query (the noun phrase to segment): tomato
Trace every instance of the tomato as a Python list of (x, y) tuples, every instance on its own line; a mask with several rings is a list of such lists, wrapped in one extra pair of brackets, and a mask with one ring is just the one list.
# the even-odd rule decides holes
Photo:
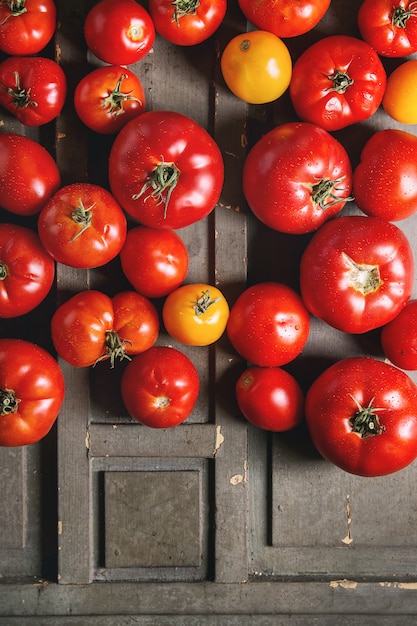
[(104, 360), (110, 360), (110, 366), (114, 367), (116, 359), (121, 361), (146, 350), (153, 346), (158, 336), (159, 328), (159, 318), (155, 307), (148, 299), (134, 291), (124, 291), (117, 294), (112, 298), (97, 290), (86, 290), (76, 294), (57, 308), (51, 320), (51, 335), (57, 353), (66, 361), (75, 367), (88, 367)]
[(293, 289), (281, 283), (269, 282), (255, 284), (245, 289), (238, 297), (231, 309), (227, 327), (227, 335), (234, 349), (245, 359), (253, 365), (275, 367), (289, 363), (301, 353), (308, 339), (310, 328), (310, 319), (309, 314), (300, 297)]
[(375, 49), (379, 55), (387, 57), (403, 57), (417, 52), (417, 8), (415, 0), (364, 0), (360, 6), (357, 16), (358, 27), (362, 38)]
[(408, 60), (396, 68), (388, 77), (385, 93), (382, 101), (382, 105), (386, 113), (392, 118), (404, 124), (417, 124), (417, 88), (416, 84), (417, 76), (417, 60)]
[(300, 122), (279, 125), (261, 137), (249, 152), (244, 165), (243, 174), (243, 190), (250, 208), (261, 221), (272, 229), (287, 233), (298, 234), (310, 232), (317, 229), (322, 223), (339, 212), (350, 198), (352, 182), (352, 171), (348, 154), (342, 145), (325, 130), (316, 125)]
[(221, 337), (225, 330), (229, 315), (229, 306), (223, 294), (219, 289), (208, 284), (199, 283), (184, 285), (174, 290), (167, 296), (162, 309), (162, 315), (166, 331), (174, 338), (182, 343), (197, 346), (205, 346), (213, 343)]
[(326, 13), (330, 5), (330, 0), (297, 0), (297, 2), (290, 0), (237, 0), (243, 14), (256, 28), (272, 32), (279, 37), (287, 38), (301, 35), (309, 31), (316, 26)]
[(108, 64), (121, 65), (128, 65), (136, 63), (146, 56), (153, 46), (155, 35), (155, 29), (148, 11), (134, 0), (100, 0), (87, 13), (84, 23), (84, 35), (87, 45), (96, 57)]
[(293, 429), (301, 423), (304, 415), (304, 395), (300, 386), (294, 377), (283, 369), (276, 367), (263, 367), (253, 366), (246, 369), (237, 380), (235, 391), (239, 408), (246, 419), (251, 423), (261, 429), (276, 432), (283, 432)]
[(56, 261), (72, 267), (85, 269), (102, 266), (107, 263), (118, 255), (125, 241), (127, 229), (127, 221), (122, 209), (110, 193), (105, 188), (91, 183), (73, 183), (59, 189), (49, 200), (40, 212), (38, 220), (38, 230), (39, 236), (45, 248)]
[(61, 183), (61, 176), (56, 162), (46, 149), (37, 142), (22, 135), (11, 133), (0, 133), (0, 204), (2, 208), (17, 215), (28, 216), (37, 214), (48, 199), (59, 187)]
[(175, 348), (163, 346), (154, 346), (142, 354), (135, 356), (127, 366), (122, 376), (121, 387), (122, 398), (129, 414), (132, 418), (149, 427), (158, 428), (168, 428), (176, 426), (189, 417), (198, 399), (200, 384), (198, 373), (192, 361), (184, 354)]
[(387, 358), (397, 367), (407, 370), (417, 370), (417, 300), (409, 300), (405, 306), (394, 319), (384, 326), (381, 331), (381, 346)]
[(149, 11), (157, 33), (170, 42), (179, 45), (190, 46), (198, 44), (210, 38), (221, 24), (226, 14), (227, 0), (193, 0), (149, 0)]
[(239, 34), (232, 38), (226, 46), (221, 57), (221, 71), (226, 84), (232, 93), (244, 101), (253, 104), (261, 104), (271, 102), (279, 98), (287, 89), (290, 83), (292, 71), (292, 60), (288, 49), (284, 42), (271, 32), (259, 30)]
[(0, 50), (9, 55), (29, 55), (39, 53), (50, 41), (55, 33), (56, 25), (56, 7), (53, 0), (1, 0), (0, 5)]
[(130, 229), (127, 234), (126, 240), (120, 252), (120, 259), (123, 273), (136, 290), (143, 295), (150, 298), (158, 298), (166, 295), (181, 285), (187, 276), (189, 261), (188, 251), (183, 241), (175, 231), (156, 229), (144, 226), (137, 226)]
[(40, 57), (33, 57), (15, 56), (7, 58), (0, 63), (0, 105), (10, 112), (23, 124), (27, 126), (40, 126), (53, 120), (60, 114), (65, 102), (67, 87), (66, 77), (64, 71), (56, 62), (51, 59)]
[(365, 357), (352, 357), (340, 361), (331, 366), (316, 379), (306, 394), (305, 415), (313, 443), (323, 457), (347, 472), (366, 477), (384, 476), (403, 469), (417, 457), (417, 387), (407, 374), (393, 366), (373, 358)]
[(10, 318), (23, 315), (35, 309), (46, 297), (50, 291), (53, 284), (55, 273), (55, 265), (53, 260), (43, 247), (36, 233), (24, 226), (0, 223), (0, 318)]
[(353, 192), (357, 206), (367, 215), (378, 217), (390, 221), (398, 221), (413, 215), (417, 210), (417, 137), (404, 131), (393, 129), (386, 129), (374, 133), (365, 145), (362, 151), (360, 162), (354, 170), (353, 179)]
[(355, 37), (340, 35), (333, 35), (319, 40), (304, 51), (294, 64), (289, 90), (291, 100), (297, 114), (302, 120), (318, 124), (329, 131), (335, 131), (367, 119), (375, 113), (382, 101), (386, 84), (386, 72), (377, 54), (369, 44)]
[(111, 149), (109, 161), (109, 181), (112, 192), (126, 212), (144, 225), (156, 228), (177, 229), (187, 226), (207, 216), (214, 208), (220, 196), (224, 179), (224, 166), (221, 152), (216, 143), (205, 129), (189, 117), (176, 112), (154, 110), (145, 113), (130, 121), (117, 135)]
[(340, 331), (356, 334), (363, 333), (381, 327), (395, 317), (405, 305), (411, 295), (413, 284), (414, 262), (412, 249), (404, 233), (395, 225), (379, 218), (355, 215), (338, 217), (324, 224), (313, 236), (303, 253), (300, 266), (300, 285), (302, 298), (308, 310), (314, 315)]
[(127, 68), (113, 65), (99, 67), (90, 72), (79, 81), (74, 92), (74, 104), (76, 112), (84, 124), (93, 131), (105, 134), (116, 133), (131, 119), (144, 112), (145, 108), (145, 96), (142, 84), (137, 76)]

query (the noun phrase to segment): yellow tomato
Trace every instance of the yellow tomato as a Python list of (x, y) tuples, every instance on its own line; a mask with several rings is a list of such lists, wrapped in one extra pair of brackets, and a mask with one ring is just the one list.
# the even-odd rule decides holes
[(282, 40), (272, 33), (260, 30), (256, 30), (235, 36), (227, 45), (223, 52), (221, 59), (221, 70), (226, 84), (235, 95), (244, 101), (253, 104), (261, 104), (271, 102), (280, 97), (288, 88), (292, 73), (292, 60), (288, 49)]
[(229, 315), (229, 307), (225, 298), (219, 289), (207, 284), (198, 283), (180, 286), (167, 296), (162, 309), (162, 315), (166, 331), (175, 339), (184, 344), (198, 346), (203, 346), (211, 344), (218, 340), (225, 330)]
[(388, 76), (386, 88), (382, 103), (384, 109), (389, 116), (398, 121), (405, 124), (417, 124), (417, 60), (410, 60), (404, 62), (399, 66)]

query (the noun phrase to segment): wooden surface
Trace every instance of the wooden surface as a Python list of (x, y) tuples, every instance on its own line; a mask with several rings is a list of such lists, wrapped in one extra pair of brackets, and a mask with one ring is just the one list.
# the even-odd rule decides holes
[[(390, 477), (369, 480), (347, 475), (318, 457), (304, 427), (284, 435), (270, 435), (249, 426), (236, 409), (233, 384), (244, 366), (224, 337), (214, 348), (183, 348), (199, 370), (202, 390), (195, 411), (183, 425), (169, 431), (155, 431), (134, 423), (127, 415), (118, 391), (122, 367), (113, 372), (103, 363), (93, 369), (76, 369), (62, 362), (67, 386), (66, 400), (55, 427), (41, 443), (26, 448), (0, 449), (1, 506), (0, 513), (0, 625), (116, 624), (225, 626), (388, 625), (414, 625), (417, 614), (417, 531), (416, 464)], [(179, 231), (191, 254), (187, 282), (213, 282), (223, 290), (231, 304), (248, 281), (277, 280), (298, 288), (298, 262), (308, 237), (289, 237), (266, 229), (246, 209), (241, 187), (241, 170), (247, 149), (273, 125), (296, 119), (287, 95), (269, 106), (251, 107), (232, 96), (222, 81), (218, 56), (232, 36), (248, 28), (234, 0), (229, 0), (227, 19), (214, 37), (193, 50), (172, 46), (157, 36), (152, 53), (132, 68), (144, 83), (148, 109), (172, 109), (190, 116), (210, 131), (223, 151), (226, 171), (224, 190), (214, 213), (198, 224)], [(86, 13), (94, 1), (57, 0), (59, 23), (55, 41), (46, 51), (52, 58), (56, 53), (70, 83), (66, 107), (56, 123), (29, 131), (0, 110), (1, 128), (25, 134), (45, 144), (58, 161), (64, 184), (86, 180), (107, 186), (107, 157), (113, 139), (88, 132), (74, 113), (71, 96), (76, 83), (89, 70), (101, 63), (86, 50), (81, 27)], [(97, 288), (112, 294), (127, 285), (117, 259), (104, 268), (86, 272), (58, 266), (56, 289), (38, 311), (16, 320), (0, 321), (0, 334), (34, 340), (50, 350), (49, 321), (56, 304), (84, 288)], [(377, 333), (350, 338), (313, 319), (311, 336), (303, 354), (287, 367), (306, 387), (327, 363), (354, 354), (380, 355)], [(323, 34), (356, 33), (356, 14), (360, 1), (334, 0), (323, 22), (308, 35), (287, 41), (293, 58)], [(365, 124), (335, 133), (347, 148), (354, 166), (367, 137), (380, 127), (398, 127), (381, 111)], [(415, 216), (401, 224), (416, 250)], [(175, 344), (162, 333), (159, 342)], [(2, 221), (14, 220), (3, 211)]]

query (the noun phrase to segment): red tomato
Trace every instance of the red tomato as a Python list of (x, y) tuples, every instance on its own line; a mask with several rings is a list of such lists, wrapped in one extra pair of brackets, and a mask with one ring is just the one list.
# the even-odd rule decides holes
[(417, 456), (417, 387), (408, 375), (395, 367), (376, 359), (363, 357), (352, 357), (336, 363), (323, 372), (315, 381), (306, 394), (305, 411), (307, 423), (313, 443), (323, 457), (349, 473), (370, 477), (387, 475), (402, 469), (411, 463)]
[(154, 305), (142, 295), (132, 291), (120, 292), (112, 298), (101, 292), (94, 290), (86, 290), (75, 295), (58, 307), (51, 320), (51, 335), (57, 353), (70, 364), (77, 367), (89, 367), (103, 360), (110, 360), (110, 364), (113, 368), (116, 360), (130, 359), (129, 355), (135, 355), (152, 347), (157, 339), (159, 330), (159, 317)]
[(0, 51), (10, 55), (29, 55), (38, 53), (47, 45), (54, 35), (56, 24), (56, 7), (53, 0), (3, 0), (0, 4)]
[(375, 113), (382, 101), (386, 84), (386, 72), (377, 54), (369, 44), (357, 38), (343, 35), (335, 35), (321, 39), (305, 50), (294, 64), (289, 90), (291, 99), (297, 115), (304, 121), (315, 123), (329, 131), (339, 130), (349, 125), (363, 121)]
[(246, 369), (237, 380), (235, 391), (239, 408), (246, 419), (256, 426), (262, 429), (275, 432), (284, 432), (292, 429), (301, 423), (304, 415), (304, 395), (300, 386), (294, 377), (281, 368), (252, 366)]
[(61, 178), (56, 162), (45, 148), (35, 141), (24, 136), (12, 133), (0, 133), (0, 203), (1, 207), (12, 213), (24, 216), (34, 215), (38, 213), (49, 198), (59, 187), (61, 183)]
[(170, 428), (183, 422), (191, 413), (198, 398), (200, 383), (196, 368), (187, 356), (174, 348), (162, 346), (156, 346), (133, 358), (132, 362), (128, 364), (123, 374), (121, 384), (121, 392), (123, 401), (130, 416), (148, 427), (159, 428)]
[(44, 349), (30, 342), (18, 339), (9, 339), (1, 338), (0, 343), (0, 446), (22, 446), (35, 443), (47, 435), (56, 420), (64, 399), (65, 389), (64, 377), (56, 360)]
[(382, 56), (389, 57), (403, 57), (417, 52), (417, 7), (414, 0), (364, 0), (359, 8), (357, 18), (359, 30), (362, 38)]
[(330, 5), (330, 0), (298, 0), (295, 2), (290, 0), (243, 0), (238, 0), (238, 3), (244, 15), (256, 28), (274, 33), (276, 36), (286, 38), (298, 36), (307, 32), (316, 26), (326, 13)]
[(349, 198), (352, 182), (352, 171), (348, 154), (341, 144), (325, 130), (315, 125), (301, 122), (279, 125), (260, 138), (250, 151), (246, 159), (243, 172), (243, 189), (250, 208), (261, 221), (274, 230), (295, 234), (307, 233), (317, 229), (322, 223), (339, 212)]
[(39, 126), (50, 122), (60, 114), (65, 102), (67, 90), (67, 85), (65, 73), (59, 65), (51, 59), (40, 57), (33, 57), (15, 56), (7, 58), (0, 63), (0, 105), (10, 112), (23, 124), (27, 126)]
[(144, 225), (156, 228), (177, 229), (190, 225), (208, 215), (214, 208), (220, 196), (224, 179), (224, 168), (222, 155), (218, 146), (205, 129), (190, 118), (177, 112), (167, 111), (149, 111), (133, 119), (118, 133), (111, 149), (109, 161), (109, 178), (111, 190), (126, 212)]
[(361, 155), (361, 161), (355, 169), (353, 177), (353, 190), (357, 206), (368, 215), (382, 218), (389, 221), (398, 221), (406, 218), (417, 212), (417, 137), (404, 131), (392, 129), (386, 129), (377, 132), (367, 141)]
[(392, 320), (405, 305), (411, 295), (413, 284), (414, 262), (412, 249), (404, 233), (395, 225), (378, 218), (354, 215), (338, 217), (326, 223), (316, 232), (304, 251), (300, 266), (300, 279), (301, 295), (308, 310), (314, 315), (339, 330), (350, 333), (363, 333), (380, 327)]
[(85, 125), (93, 131), (105, 134), (116, 133), (131, 119), (144, 112), (145, 108), (145, 96), (142, 84), (137, 76), (127, 68), (113, 65), (99, 67), (84, 76), (77, 85), (74, 94), (74, 104), (77, 114)]
[(143, 7), (134, 0), (101, 0), (88, 11), (84, 24), (84, 34), (87, 45), (95, 56), (106, 63), (117, 65), (128, 65), (136, 63), (146, 56), (151, 49), (155, 38), (155, 29), (151, 17)]
[(47, 296), (53, 284), (55, 273), (55, 265), (53, 260), (43, 247), (36, 233), (26, 227), (2, 223), (0, 227), (0, 318), (11, 318), (26, 314), (39, 305)]
[(107, 263), (118, 255), (125, 241), (127, 229), (126, 217), (118, 203), (108, 191), (100, 186), (89, 183), (74, 183), (61, 188), (53, 195), (40, 212), (38, 220), (38, 228), (39, 236), (45, 248), (56, 261), (77, 268), (90, 268), (102, 266)]
[(149, 0), (149, 11), (158, 34), (174, 44), (187, 46), (196, 45), (208, 39), (218, 28), (225, 17), (227, 5), (226, 0), (192, 0), (173, 1), (169, 0)]
[(381, 342), (382, 348), (387, 358), (397, 367), (407, 370), (417, 370), (417, 300), (410, 300), (394, 319), (383, 327), (381, 333)]
[(188, 250), (181, 238), (175, 231), (155, 229), (144, 226), (137, 226), (130, 229), (127, 234), (126, 240), (120, 252), (120, 259), (123, 272), (128, 280), (138, 292), (149, 298), (157, 298), (165, 296), (181, 285), (187, 276), (189, 261)]
[(309, 314), (300, 297), (293, 289), (283, 284), (270, 282), (256, 284), (244, 290), (232, 306), (227, 326), (227, 335), (234, 349), (245, 359), (255, 365), (262, 366), (276, 367), (288, 363), (297, 357), (303, 349), (308, 339), (310, 327), (310, 319)]

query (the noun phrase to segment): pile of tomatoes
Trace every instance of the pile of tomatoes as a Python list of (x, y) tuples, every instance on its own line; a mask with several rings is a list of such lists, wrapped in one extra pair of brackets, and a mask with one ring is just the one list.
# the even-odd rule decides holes
[[(208, 217), (220, 200), (225, 176), (222, 151), (204, 127), (178, 111), (146, 110), (145, 92), (139, 78), (127, 67), (147, 57), (158, 35), (175, 45), (194, 46), (213, 36), (226, 16), (226, 0), (149, 0), (146, 9), (135, 0), (99, 0), (85, 16), (84, 40), (101, 65), (84, 76), (74, 90), (73, 105), (82, 123), (95, 133), (114, 135), (108, 166), (109, 189), (88, 182), (62, 185), (58, 166), (47, 150), (34, 140), (15, 133), (0, 133), (0, 194), (2, 210), (19, 217), (20, 223), (0, 223), (0, 318), (13, 318), (31, 312), (46, 299), (54, 283), (56, 262), (81, 270), (105, 266), (117, 256), (130, 288), (111, 297), (93, 288), (71, 295), (51, 314), (51, 341), (58, 356), (73, 367), (94, 367), (105, 360), (111, 368), (126, 360), (119, 390), (129, 416), (152, 428), (168, 428), (181, 423), (193, 412), (201, 382), (192, 360), (179, 349), (158, 344), (161, 327), (181, 345), (208, 346), (225, 336), (247, 365), (235, 385), (237, 404), (248, 421), (269, 431), (294, 429), (305, 418), (317, 451), (344, 470), (369, 477), (400, 470), (417, 458), (417, 387), (405, 370), (416, 370), (417, 302), (413, 301), (414, 257), (408, 238), (395, 223), (417, 212), (417, 137), (395, 128), (375, 132), (365, 145), (358, 165), (353, 169), (347, 150), (332, 133), (368, 119), (382, 106), (392, 118), (407, 125), (416, 122), (415, 60), (405, 59), (388, 77), (381, 58), (404, 58), (417, 52), (417, 2), (398, 0), (394, 13), (391, 0), (364, 0), (357, 16), (360, 37), (337, 35), (324, 37), (303, 51), (293, 65), (285, 40), (305, 33), (317, 26), (330, 7), (330, 0), (288, 2), (237, 0), (251, 27), (228, 42), (219, 60), (225, 84), (242, 101), (260, 105), (288, 94), (298, 121), (279, 124), (249, 147), (243, 170), (242, 187), (249, 209), (268, 228), (292, 236), (310, 236), (300, 261), (299, 292), (280, 282), (265, 282), (248, 286), (231, 306), (216, 285), (187, 283), (189, 251), (176, 231)], [(41, 126), (57, 118), (68, 96), (65, 75), (58, 63), (41, 55), (56, 30), (56, 12), (53, 0), (11, 0), (0, 3), (0, 49), (6, 57), (0, 64), (0, 104), (26, 126)], [(21, 339), (0, 339), (0, 446), (24, 445), (38, 441), (51, 429), (64, 398), (64, 378), (58, 361), (42, 348)], [(306, 393), (285, 367), (301, 355), (309, 338), (312, 315), (339, 331), (358, 335), (379, 329), (387, 361), (359, 356), (339, 361), (317, 377)], [(354, 200), (361, 214), (339, 213)], [(36, 219), (36, 229), (21, 224), (28, 218)]]

